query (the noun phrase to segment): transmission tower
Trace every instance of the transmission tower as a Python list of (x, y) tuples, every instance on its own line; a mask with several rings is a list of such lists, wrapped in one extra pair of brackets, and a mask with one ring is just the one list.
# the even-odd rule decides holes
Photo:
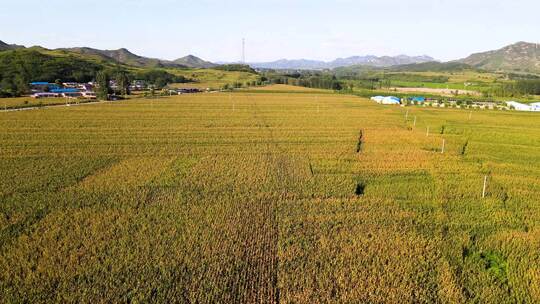
[(244, 65), (246, 61), (245, 56), (245, 38), (242, 38), (242, 56), (241, 61)]

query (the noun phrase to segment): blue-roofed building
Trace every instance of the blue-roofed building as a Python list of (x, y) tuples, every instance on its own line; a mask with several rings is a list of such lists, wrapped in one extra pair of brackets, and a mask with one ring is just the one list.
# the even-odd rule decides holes
[(68, 93), (75, 93), (79, 92), (79, 90), (75, 88), (66, 88), (62, 89), (51, 89), (50, 92), (53, 93), (59, 94)]
[(425, 97), (416, 96), (415, 97), (411, 97), (408, 99), (412, 102), (417, 103), (423, 103), (427, 100), (426, 99)]
[(30, 84), (30, 88), (32, 93), (37, 93), (55, 90), (56, 89), (60, 89), (60, 86), (54, 83), (42, 82), (31, 82)]

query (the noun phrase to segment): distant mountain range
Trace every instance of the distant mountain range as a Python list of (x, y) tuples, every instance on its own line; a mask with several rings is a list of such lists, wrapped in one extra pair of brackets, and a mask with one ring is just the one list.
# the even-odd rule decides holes
[(212, 68), (218, 65), (205, 61), (195, 56), (190, 55), (177, 59), (173, 61), (151, 58), (141, 56), (131, 53), (128, 49), (123, 48), (116, 50), (101, 50), (83, 47), (84, 48), (77, 48), (59, 49), (66, 51), (82, 54), (98, 56), (104, 57), (104, 59), (110, 59), (127, 65), (139, 67), (159, 67), (188, 68)]
[(536, 43), (519, 42), (499, 49), (491, 51), (473, 54), (466, 58), (456, 61), (458, 62), (467, 64), (477, 68), (489, 71), (509, 71), (533, 73), (540, 73), (540, 45)]
[(249, 65), (255, 68), (266, 69), (316, 69), (332, 69), (340, 67), (344, 67), (358, 65), (377, 67), (388, 67), (398, 65), (429, 62), (436, 60), (429, 56), (409, 56), (405, 55), (393, 56), (384, 56), (380, 57), (371, 55), (366, 56), (356, 56), (344, 58), (339, 58), (332, 61), (322, 61), (302, 59), (292, 60), (283, 59), (271, 62), (248, 63)]
[[(304, 59), (293, 60), (283, 59), (271, 62), (248, 63), (251, 67), (262, 69), (272, 69), (295, 70), (299, 69), (310, 70), (333, 69), (345, 67), (374, 68), (383, 68), (394, 67), (403, 70), (417, 71), (422, 70), (462, 70), (470, 67), (490, 71), (536, 73), (540, 74), (540, 45), (535, 43), (519, 42), (497, 50), (473, 54), (466, 58), (445, 63), (441, 63), (429, 56), (408, 56), (404, 55), (394, 56), (356, 56), (345, 58), (339, 58), (332, 61), (323, 61)], [(135, 54), (124, 48), (116, 50), (102, 50), (85, 47), (65, 48), (50, 50), (40, 47), (32, 47), (31, 49), (43, 52), (59, 52), (67, 54), (81, 55), (85, 58), (90, 58), (114, 64), (118, 63), (134, 67), (151, 68), (159, 67), (178, 68), (213, 68), (219, 65), (190, 55), (174, 60), (165, 60), (140, 56)], [(0, 51), (24, 49), (24, 45), (8, 44), (0, 41)]]
[[(496, 50), (473, 54), (465, 58), (447, 62), (442, 62), (432, 61), (388, 66), (394, 71), (400, 71), (421, 72), (426, 71), (443, 72), (454, 72), (475, 69), (492, 72), (504, 72), (534, 74), (540, 74), (540, 44), (524, 42), (519, 42)], [(350, 66), (337, 68), (340, 72), (357, 71), (372, 69), (377, 66), (366, 64), (358, 64)]]
[(428, 56), (410, 56), (402, 55), (393, 57), (389, 56), (357, 56), (345, 58), (340, 58), (329, 62), (303, 59), (297, 60), (288, 60), (284, 59), (272, 62), (256, 63), (249, 63), (253, 68), (280, 69), (334, 69), (339, 68), (354, 67), (358, 69), (375, 68), (389, 68), (404, 71), (456, 71), (470, 69), (479, 69), (487, 71), (502, 72), (516, 72), (540, 74), (540, 44), (524, 42), (519, 42), (499, 49), (491, 51), (473, 54), (466, 58), (448, 62), (439, 62)]
[(147, 68), (156, 67), (172, 67), (185, 68), (185, 66), (169, 61), (152, 58), (145, 57), (137, 55), (132, 53), (127, 49), (123, 48), (116, 50), (102, 50), (85, 47), (78, 47), (74, 48), (70, 48), (56, 49), (60, 51), (68, 52), (97, 57), (104, 60), (112, 60), (124, 64), (136, 67), (143, 67)]
[[(48, 51), (77, 54), (103, 61), (110, 61), (136, 67), (150, 68), (159, 67), (182, 68), (209, 68), (217, 66), (217, 65), (194, 56), (190, 55), (172, 61), (146, 57), (137, 55), (124, 48), (116, 50), (102, 50), (86, 47), (64, 48), (50, 50), (39, 46), (29, 48), (40, 51)], [(0, 41), (0, 51), (20, 49), (25, 49), (25, 47), (20, 45), (10, 44)]]

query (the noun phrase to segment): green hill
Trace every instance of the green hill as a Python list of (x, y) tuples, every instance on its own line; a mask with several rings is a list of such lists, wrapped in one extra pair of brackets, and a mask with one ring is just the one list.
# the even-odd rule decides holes
[[(179, 59), (175, 61), (164, 60), (146, 57), (135, 54), (124, 48), (113, 50), (103, 50), (86, 47), (63, 48), (57, 49), (49, 49), (38, 46), (28, 48), (48, 55), (57, 56), (65, 56), (74, 55), (79, 58), (86, 59), (103, 63), (116, 64), (120, 64), (132, 67), (143, 68), (208, 68), (216, 66), (211, 63), (191, 55)], [(0, 52), (4, 51), (20, 49), (25, 49), (25, 47), (20, 45), (10, 44), (0, 41)]]
[[(28, 48), (12, 46), (7, 47), (0, 54), (0, 97), (18, 96), (28, 93), (28, 82), (41, 81), (53, 82), (58, 79), (64, 81), (87, 82), (93, 80), (98, 71), (106, 71), (111, 75), (115, 75), (119, 70), (126, 71), (132, 79), (140, 79), (148, 81), (162, 87), (168, 84), (177, 83), (193, 82), (194, 86), (202, 88), (220, 88), (226, 85), (252, 83), (259, 79), (258, 74), (248, 66), (238, 65), (217, 66), (213, 69), (193, 69), (177, 63), (165, 64), (161, 60), (145, 58), (135, 55), (124, 49), (113, 51), (102, 51), (88, 48), (62, 49), (51, 50), (39, 46)], [(197, 59), (198, 64), (208, 66), (204, 61)]]
[(216, 64), (203, 60), (200, 58), (193, 55), (189, 55), (175, 60), (173, 62), (177, 64), (191, 68), (212, 68), (217, 66)]
[(177, 76), (162, 69), (154, 68), (138, 68), (119, 63), (95, 54), (84, 54), (62, 50), (49, 50), (37, 47), (25, 49), (19, 49), (0, 52), (0, 96), (18, 96), (28, 92), (28, 83), (36, 81), (53, 82), (57, 79), (63, 81), (86, 82), (93, 80), (98, 71), (105, 71), (112, 76), (121, 71), (126, 71), (132, 78), (146, 80), (160, 87), (164, 86), (168, 83), (185, 82), (190, 80), (182, 75)]
[(474, 54), (466, 58), (456, 61), (463, 63), (479, 68), (491, 71), (510, 71), (530, 73), (540, 73), (540, 46), (535, 43), (519, 42), (500, 49), (491, 51)]
[(74, 56), (53, 56), (45, 54), (33, 49), (17, 49), (8, 51), (0, 52), (0, 95), (5, 96), (15, 96), (20, 95), (27, 91), (28, 83), (32, 81), (46, 81), (51, 82), (56, 80), (86, 82), (92, 80), (97, 72), (107, 68), (107, 66), (91, 61), (78, 58)]
[(168, 67), (185, 68), (188, 66), (168, 61), (152, 58), (143, 57), (132, 53), (128, 49), (123, 48), (116, 50), (102, 50), (84, 47), (73, 48), (60, 49), (58, 50), (63, 51), (98, 57), (104, 60), (110, 60), (127, 65), (137, 67), (149, 68), (162, 67)]

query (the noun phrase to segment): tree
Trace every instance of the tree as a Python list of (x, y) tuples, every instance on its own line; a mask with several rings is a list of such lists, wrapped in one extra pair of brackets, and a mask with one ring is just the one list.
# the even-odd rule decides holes
[(166, 78), (164, 77), (159, 77), (155, 79), (155, 83), (154, 83), (157, 88), (160, 89), (166, 86), (167, 86), (168, 83)]
[(136, 74), (135, 77), (137, 79), (144, 80), (150, 83), (155, 85), (157, 88), (161, 88), (165, 87), (169, 83), (183, 83), (191, 81), (182, 76), (177, 76), (161, 70), (150, 70), (146, 71)]
[(119, 92), (120, 90), (120, 95), (128, 95), (129, 93), (129, 88), (130, 82), (129, 84), (129, 79), (126, 72), (122, 71), (121, 71), (117, 73), (116, 77), (116, 81), (118, 88)]
[(109, 77), (107, 73), (103, 71), (101, 71), (96, 74), (97, 89), (96, 92), (97, 97), (102, 100), (107, 100), (110, 88), (109, 85)]
[(29, 89), (28, 88), (27, 81), (23, 76), (19, 75), (15, 75), (13, 82), (14, 82), (15, 86), (15, 94), (16, 96), (20, 96), (27, 93)]

